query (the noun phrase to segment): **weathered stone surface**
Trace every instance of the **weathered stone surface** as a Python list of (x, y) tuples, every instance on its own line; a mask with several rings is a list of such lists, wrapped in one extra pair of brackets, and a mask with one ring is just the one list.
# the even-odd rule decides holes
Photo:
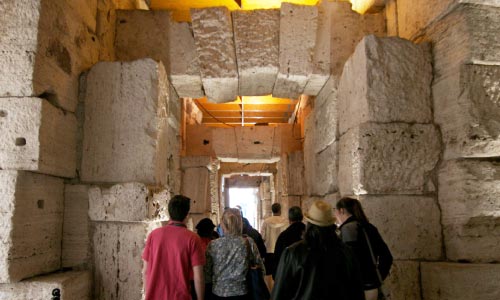
[(335, 2), (329, 4), (330, 9), (332, 15), (331, 30), (331, 75), (339, 79), (343, 70), (344, 64), (354, 51), (355, 47), (364, 36), (369, 34), (373, 34), (380, 37), (386, 35), (386, 25), (383, 13), (361, 15), (351, 10), (351, 4), (348, 2)]
[(8, 169), (27, 170), (64, 177), (74, 177), (76, 169), (76, 142), (77, 122), (74, 115), (55, 108), (47, 101), (40, 98), (1, 98), (0, 103), (0, 135), (4, 141), (0, 146), (0, 169)]
[(186, 124), (192, 125), (201, 124), (202, 122), (203, 117), (203, 113), (200, 109), (196, 104), (194, 100), (190, 98), (183, 98), (182, 100), (184, 103), (184, 110), (185, 116), (184, 114)]
[(147, 222), (143, 223), (139, 222), (122, 223), (108, 222), (92, 222), (93, 234), (94, 282), (94, 294), (97, 299), (114, 299), (133, 300), (142, 299), (143, 282), (142, 277), (143, 262), (141, 258), (147, 236), (152, 230), (160, 226), (159, 222)]
[(182, 171), (182, 186), (181, 193), (191, 199), (191, 206), (190, 213), (205, 213), (210, 211), (210, 207), (209, 176), (210, 176), (209, 171), (206, 167), (197, 167), (193, 168), (188, 168)]
[(278, 71), (278, 67), (280, 20), (280, 14), (279, 10), (272, 9), (270, 10), (253, 10), (249, 11), (241, 10), (232, 12), (235, 43), (239, 77), (239, 95), (246, 96), (267, 95), (272, 93), (274, 84)]
[(304, 183), (304, 159), (302, 151), (296, 151), (287, 154), (287, 164), (286, 173), (288, 189), (287, 190), (288, 195), (303, 195), (305, 190)]
[(318, 8), (315, 6), (307, 6), (299, 5), (283, 2), (281, 6), (280, 15), (279, 59), (279, 69), (272, 93), (274, 97), (296, 99), (303, 91), (307, 83), (308, 77), (311, 73), (313, 69), (313, 60), (312, 58), (316, 44), (316, 39), (318, 23)]
[(114, 185), (108, 188), (93, 186), (89, 188), (89, 210), (88, 215), (92, 221), (144, 221), (150, 219), (167, 219), (167, 206), (170, 196), (168, 191), (148, 187), (141, 183), (126, 183)]
[[(389, 196), (382, 196), (362, 195), (359, 199), (362, 203), (364, 210), (369, 217), (371, 221), (378, 229), (389, 248), (394, 258), (401, 260), (408, 259), (436, 260), (442, 258), (442, 242), (440, 218), (440, 211), (436, 200), (432, 197), (399, 195)], [(411, 235), (411, 239), (407, 238)]]
[(108, 0), (99, 0), (97, 7), (97, 24), (96, 33), (99, 44), (99, 61), (115, 61), (115, 49), (114, 45), (116, 32), (116, 13), (117, 5), (116, 1)]
[[(313, 195), (313, 189), (314, 181), (316, 177), (315, 168), (316, 154), (314, 150), (315, 141), (314, 139), (316, 127), (314, 122), (315, 118), (315, 114), (314, 109), (306, 118), (304, 122), (304, 174), (306, 186), (306, 195)], [(304, 206), (304, 200), (303, 203)]]
[(161, 184), (167, 182), (168, 164), (171, 158), (168, 154), (168, 144), (175, 141), (168, 141), (170, 126), (166, 123), (174, 118), (168, 114), (171, 108), (169, 96), (169, 85), (163, 66), (150, 59), (146, 59), (127, 63), (113, 62), (114, 63), (103, 62), (94, 66), (87, 77), (82, 168), (82, 180), (88, 182), (141, 182), (147, 184)]
[(314, 105), (315, 118), (314, 145), (313, 149), (315, 153), (321, 152), (339, 138), (338, 129), (338, 99), (337, 86), (334, 77), (330, 77), (330, 78), (317, 96)]
[(470, 299), (495, 300), (500, 298), (500, 264), (468, 264), (446, 263), (429, 263), (423, 262), (421, 264), (423, 300), (463, 300)]
[(56, 270), (60, 267), (63, 214), (63, 180), (57, 178), (39, 174), (21, 171), (0, 171), (0, 235), (1, 239), (0, 256), (0, 283), (16, 282), (26, 278)]
[(440, 155), (440, 140), (437, 128), (432, 125), (397, 123), (386, 124), (364, 123), (359, 126), (351, 129), (340, 138), (339, 188), (342, 195), (375, 194), (422, 194), (427, 190), (426, 184), (429, 178), (428, 173), (434, 169)]
[(387, 293), (386, 297), (390, 300), (399, 300), (404, 299), (421, 300), (420, 273), (420, 266), (419, 262), (414, 261), (394, 260), (390, 273), (384, 282), (384, 286)]
[(78, 77), (81, 72), (96, 62), (98, 57), (98, 47), (95, 37), (95, 26), (96, 0), (86, 1), (48, 1), (44, 0), (28, 1), (22, 1), (6, 0), (0, 4), (2, 31), (0, 38), (0, 66), (0, 97), (42, 96), (48, 98), (59, 106), (69, 111), (75, 111), (78, 95)]
[(341, 135), (349, 129), (365, 122), (379, 122), (384, 123), (393, 122), (428, 123), (432, 121), (431, 97), (432, 68), (429, 47), (416, 45), (408, 41), (396, 37), (384, 38), (378, 38), (373, 35), (369, 35), (362, 39), (356, 48), (353, 54), (346, 63), (338, 87), (339, 109), (339, 128)]
[(500, 221), (500, 163), (491, 161), (457, 160), (444, 163), (439, 172), (439, 202), (441, 207), (447, 258), (456, 261), (491, 262), (500, 262), (500, 254), (498, 250), (500, 246), (500, 229), (498, 225)]
[(313, 186), (311, 191), (313, 195), (323, 195), (330, 194), (338, 190), (338, 168), (339, 164), (338, 147), (338, 142), (335, 142), (328, 146), (322, 151), (314, 155), (314, 171), (314, 175), (312, 181)]
[(237, 70), (235, 49), (233, 37), (233, 30), (230, 12), (226, 7), (212, 7), (214, 8), (196, 9), (191, 9), (192, 25), (200, 66), (200, 70), (205, 93), (210, 101), (215, 102), (225, 102), (234, 101), (238, 94), (238, 74)]
[(177, 23), (171, 19), (169, 26), (169, 40), (168, 51), (169, 63), (167, 69), (169, 79), (180, 97), (199, 98), (204, 97), (199, 62), (194, 37), (191, 29), (189, 23)]
[(62, 268), (67, 267), (86, 266), (89, 262), (89, 250), (90, 250), (88, 213), (89, 207), (88, 186), (84, 185), (73, 185), (65, 184), (64, 201), (64, 212), (63, 229), (62, 252)]
[(188, 156), (184, 157), (181, 157), (181, 168), (183, 169), (200, 167), (204, 167), (208, 169), (211, 169), (212, 165), (215, 161), (215, 159), (209, 156)]
[(165, 67), (169, 65), (169, 32), (170, 12), (165, 10), (136, 10), (116, 10), (116, 16), (115, 51), (116, 59), (120, 61), (131, 61), (146, 58), (151, 58), (157, 61), (161, 61)]
[(52, 291), (59, 288), (61, 299), (90, 300), (91, 298), (91, 275), (89, 271), (69, 271), (67, 272), (62, 272), (31, 278), (21, 282), (9, 284), (0, 284), (0, 299), (19, 300), (24, 300), (28, 299), (33, 300), (45, 300), (53, 298)]

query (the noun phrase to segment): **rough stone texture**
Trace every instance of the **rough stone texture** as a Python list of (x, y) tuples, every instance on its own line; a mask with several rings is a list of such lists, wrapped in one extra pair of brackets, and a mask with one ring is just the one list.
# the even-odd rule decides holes
[(423, 300), (464, 300), (469, 299), (496, 300), (500, 298), (500, 264), (467, 264), (445, 263), (426, 263), (421, 263)]
[(202, 122), (203, 117), (203, 113), (197, 105), (196, 105), (194, 100), (190, 98), (183, 98), (182, 100), (184, 103), (184, 110), (185, 116), (184, 114), (186, 124), (192, 125), (201, 124)]
[(387, 30), (387, 36), (398, 36), (398, 21), (397, 0), (387, 0), (385, 6), (385, 14)]
[(321, 152), (339, 138), (338, 129), (338, 97), (336, 83), (334, 77), (330, 77), (330, 78), (320, 92), (316, 98), (314, 104), (315, 129), (314, 134), (314, 147), (313, 151), (317, 153)]
[(215, 161), (215, 159), (209, 156), (187, 156), (181, 158), (181, 168), (183, 169), (201, 167), (206, 167), (207, 169), (211, 169), (213, 164)]
[(210, 101), (219, 103), (224, 102), (234, 101), (238, 94), (238, 76), (235, 49), (233, 37), (233, 30), (230, 12), (226, 7), (212, 7), (214, 8), (196, 9), (191, 10), (192, 25), (200, 66), (200, 70), (205, 93)]
[(92, 222), (93, 242), (94, 274), (94, 292), (96, 299), (110, 299), (133, 300), (142, 299), (143, 282), (142, 277), (143, 262), (141, 258), (147, 236), (153, 229), (161, 225), (157, 222), (147, 222), (143, 223), (139, 222), (122, 223), (108, 222)]
[(441, 207), (447, 258), (456, 261), (491, 262), (500, 262), (500, 254), (498, 250), (500, 246), (500, 162), (496, 161), (457, 160), (444, 163), (439, 172), (439, 202)]
[(170, 112), (169, 86), (163, 66), (150, 59), (146, 59), (127, 63), (113, 62), (101, 62), (92, 68), (87, 77), (82, 168), (82, 180), (88, 182), (141, 182), (147, 184), (159, 184), (166, 183), (170, 159), (175, 159), (168, 156), (168, 144), (173, 142), (168, 140), (170, 127), (167, 123), (171, 118)]
[(70, 271), (66, 272), (61, 272), (32, 278), (18, 283), (6, 284), (0, 284), (0, 299), (19, 300), (43, 300), (52, 299), (53, 295), (52, 293), (54, 289), (59, 289), (61, 298), (59, 299), (87, 300), (91, 300), (91, 275), (89, 271)]
[[(315, 140), (314, 139), (316, 128), (314, 120), (315, 120), (315, 114), (314, 109), (306, 118), (304, 122), (304, 174), (306, 186), (306, 195), (312, 195), (313, 191), (314, 181), (316, 177), (315, 169), (315, 165), (316, 157), (314, 149)], [(301, 202), (304, 204), (304, 201)]]
[(429, 178), (429, 173), (434, 169), (440, 155), (440, 138), (437, 128), (432, 125), (397, 123), (386, 124), (364, 123), (359, 126), (351, 129), (340, 138), (339, 188), (342, 195), (375, 194), (422, 194), (428, 190), (426, 184)]
[(1, 239), (0, 256), (0, 283), (16, 282), (20, 280), (40, 274), (49, 272), (59, 269), (61, 262), (61, 247), (63, 216), (63, 180), (57, 178), (39, 174), (21, 171), (0, 171), (0, 235)]
[(167, 139), (166, 137), (167, 144), (166, 148), (167, 168), (167, 178), (165, 182), (166, 188), (170, 190), (174, 194), (180, 193), (181, 185), (181, 179), (180, 154), (181, 148), (179, 128), (174, 128), (169, 125), (167, 128)]
[(116, 13), (117, 5), (116, 1), (112, 0), (98, 0), (97, 7), (96, 33), (99, 44), (99, 61), (115, 61), (115, 49), (114, 45), (116, 32)]
[(420, 274), (420, 266), (419, 262), (413, 261), (395, 260), (391, 268), (390, 274), (384, 282), (384, 286), (387, 293), (388, 300), (404, 300), (402, 299), (421, 300)]
[(396, 37), (384, 38), (378, 38), (373, 35), (369, 35), (362, 39), (356, 48), (353, 54), (346, 63), (338, 87), (339, 109), (339, 126), (340, 134), (344, 133), (349, 129), (365, 122), (379, 122), (384, 123), (393, 122), (428, 123), (432, 121), (431, 97), (432, 65), (431, 67), (430, 47), (416, 45), (408, 41)]
[(319, 93), (329, 78), (330, 74), (331, 35), (332, 9), (333, 7), (329, 1), (321, 1), (317, 7), (318, 9), (318, 25), (316, 39), (316, 43), (312, 57), (312, 71), (309, 75), (307, 83), (304, 89), (303, 94), (315, 96)]
[(0, 66), (0, 97), (42, 96), (68, 111), (75, 111), (78, 97), (78, 78), (80, 73), (95, 63), (98, 58), (98, 44), (95, 37), (97, 0), (81, 1), (51, 1), (43, 0), (25, 1), (5, 0), (0, 3), (0, 24), (2, 24), (2, 34), (0, 38)]
[(331, 73), (335, 78), (339, 78), (343, 70), (344, 64), (354, 51), (355, 47), (364, 36), (369, 34), (373, 34), (380, 37), (386, 35), (386, 25), (383, 13), (361, 15), (351, 10), (351, 4), (347, 2), (336, 2), (328, 4), (332, 15), (331, 30)]
[(338, 190), (338, 168), (339, 164), (338, 147), (338, 142), (335, 142), (328, 146), (322, 151), (314, 155), (314, 175), (312, 181), (313, 186), (311, 191), (313, 195), (323, 195), (330, 194)]
[(144, 221), (150, 219), (167, 219), (167, 205), (170, 198), (169, 192), (165, 190), (150, 188), (141, 183), (126, 183), (114, 185), (108, 188), (94, 186), (89, 189), (89, 210), (88, 215), (92, 221)]
[(64, 177), (74, 177), (76, 169), (76, 142), (77, 122), (74, 115), (55, 108), (48, 102), (40, 98), (1, 98), (0, 103), (0, 135), (4, 141), (0, 146), (0, 169), (8, 169), (27, 170)]
[(210, 211), (210, 191), (209, 193), (210, 186), (210, 177), (209, 170), (205, 167), (197, 167), (193, 168), (188, 168), (182, 171), (182, 184), (181, 193), (191, 199), (191, 206), (190, 213), (206, 213)]
[(167, 67), (168, 76), (177, 93), (180, 97), (199, 98), (203, 97), (204, 95), (197, 52), (194, 37), (189, 23), (177, 23), (171, 19), (169, 27), (169, 47), (168, 49), (169, 63)]
[(232, 12), (234, 31), (234, 35), (239, 78), (239, 95), (245, 96), (268, 95), (272, 93), (275, 80), (278, 72), (278, 68), (280, 21), (280, 14), (279, 10), (272, 9), (270, 10), (255, 10), (247, 11), (241, 10)]
[(442, 242), (440, 218), (440, 210), (436, 200), (432, 197), (416, 196), (403, 196), (399, 195), (389, 196), (380, 196), (364, 195), (359, 198), (363, 206), (365, 212), (369, 217), (371, 221), (378, 229), (390, 249), (394, 259), (402, 260), (407, 259), (436, 260), (442, 258)]
[(294, 152), (288, 153), (286, 157), (287, 159), (286, 177), (287, 179), (287, 194), (291, 196), (292, 195), (299, 195), (297, 196), (303, 195), (305, 190), (304, 183), (304, 159), (302, 150)]
[(62, 268), (67, 267), (86, 266), (89, 262), (89, 251), (90, 249), (88, 211), (89, 207), (88, 186), (84, 185), (73, 185), (65, 184), (64, 205), (63, 235), (62, 246)]
[(318, 8), (315, 6), (304, 6), (283, 2), (281, 6), (280, 15), (279, 59), (279, 71), (274, 86), (273, 93), (273, 97), (297, 99), (302, 92), (307, 83), (308, 77), (311, 73), (313, 69), (313, 55), (316, 44), (316, 39), (318, 23)]
[(116, 59), (120, 61), (131, 61), (144, 58), (151, 58), (157, 61), (161, 61), (165, 67), (169, 65), (169, 58), (168, 54), (169, 48), (169, 32), (170, 12), (165, 10), (116, 10), (116, 16), (115, 51)]

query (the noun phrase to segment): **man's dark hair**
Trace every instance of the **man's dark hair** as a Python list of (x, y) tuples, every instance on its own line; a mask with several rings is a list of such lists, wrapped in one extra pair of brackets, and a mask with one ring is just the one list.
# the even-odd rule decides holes
[(171, 219), (175, 221), (179, 221), (180, 222), (184, 220), (188, 214), (190, 209), (190, 203), (191, 199), (185, 196), (181, 195), (174, 195), (176, 196), (172, 197), (168, 204), (168, 211)]
[(301, 208), (297, 206), (294, 206), (290, 208), (288, 212), (288, 218), (290, 222), (299, 222), (303, 220), (303, 214)]
[(279, 203), (276, 203), (272, 204), (272, 208), (271, 206), (272, 212), (273, 214), (277, 214), (281, 212), (281, 205)]

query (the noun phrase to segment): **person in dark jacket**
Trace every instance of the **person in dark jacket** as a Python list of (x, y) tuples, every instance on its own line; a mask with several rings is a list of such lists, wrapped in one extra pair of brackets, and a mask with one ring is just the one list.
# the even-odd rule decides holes
[(326, 201), (318, 200), (313, 203), (305, 217), (307, 222), (304, 240), (298, 242), (285, 249), (281, 257), (276, 274), (276, 279), (272, 294), (272, 300), (364, 300), (363, 286), (359, 267), (350, 249), (342, 243), (336, 235), (332, 208)]
[[(285, 231), (280, 234), (276, 242), (274, 255), (277, 262), (279, 262), (281, 255), (285, 248), (301, 240), (305, 229), (305, 225), (306, 224), (302, 223), (303, 218), (303, 214), (301, 208), (297, 206), (294, 206), (289, 209), (288, 213), (288, 217), (290, 225)], [(275, 280), (276, 271), (272, 275)]]
[(265, 257), (266, 253), (266, 248), (265, 244), (261, 235), (257, 230), (252, 227), (248, 220), (249, 219), (242, 217), (243, 223), (243, 235), (246, 235), (252, 238), (258, 247), (259, 253), (261, 257)]
[(336, 205), (335, 215), (340, 225), (339, 230), (342, 241), (352, 249), (357, 258), (360, 265), (365, 293), (366, 300), (376, 300), (378, 297), (378, 289), (388, 275), (393, 259), (389, 249), (379, 233), (376, 227), (370, 224), (362, 208), (361, 204), (357, 199), (347, 198), (341, 198)]

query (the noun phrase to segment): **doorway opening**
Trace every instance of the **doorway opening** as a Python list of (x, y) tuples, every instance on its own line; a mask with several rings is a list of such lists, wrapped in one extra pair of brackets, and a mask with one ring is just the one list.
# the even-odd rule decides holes
[(229, 207), (241, 207), (242, 216), (248, 219), (249, 222), (253, 228), (258, 228), (258, 216), (257, 214), (258, 208), (259, 196), (258, 198), (259, 189), (255, 187), (246, 187), (242, 188), (238, 187), (229, 187)]

